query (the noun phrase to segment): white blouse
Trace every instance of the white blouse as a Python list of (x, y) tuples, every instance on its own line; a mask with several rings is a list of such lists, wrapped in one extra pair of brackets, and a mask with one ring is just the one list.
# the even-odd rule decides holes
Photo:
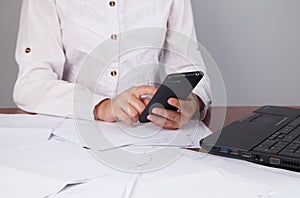
[(85, 119), (92, 119), (94, 106), (106, 98), (112, 98), (123, 91), (133, 86), (152, 84), (161, 80), (165, 75), (170, 73), (200, 70), (205, 73), (205, 77), (193, 91), (204, 101), (207, 109), (211, 100), (209, 80), (206, 73), (206, 68), (198, 50), (190, 0), (55, 0), (23, 0), (19, 33), (16, 52), (16, 59), (19, 66), (19, 73), (14, 92), (14, 100), (19, 108), (29, 112), (68, 117), (75, 117)]

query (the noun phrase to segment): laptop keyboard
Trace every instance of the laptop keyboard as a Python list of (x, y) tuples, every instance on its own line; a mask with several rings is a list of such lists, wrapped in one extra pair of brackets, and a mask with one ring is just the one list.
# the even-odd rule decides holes
[(290, 157), (296, 157), (300, 158), (300, 117), (299, 117), (293, 121), (286, 126), (275, 133), (269, 137), (263, 142), (252, 150), (260, 152), (265, 152), (271, 154), (275, 154), (284, 155)]

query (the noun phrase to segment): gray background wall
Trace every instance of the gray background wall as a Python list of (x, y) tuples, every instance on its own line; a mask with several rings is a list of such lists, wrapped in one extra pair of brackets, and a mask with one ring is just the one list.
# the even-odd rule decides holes
[(14, 53), (17, 34), (19, 16), (19, 12), (21, 4), (21, 0), (0, 0), (0, 69), (0, 108), (9, 107), (15, 107), (12, 98), (12, 92), (18, 69), (16, 64), (14, 60)]
[[(300, 94), (298, 86), (300, 85), (300, 11), (300, 0), (192, 0), (194, 10), (195, 20), (199, 40), (208, 50), (212, 54), (220, 69), (223, 76), (227, 92), (228, 102), (229, 105), (262, 105), (266, 104), (285, 105), (300, 105)], [(1, 27), (0, 36), (0, 107), (14, 107), (12, 99), (12, 93), (13, 85), (17, 75), (17, 66), (14, 60), (14, 51), (17, 34), (19, 11), (22, 0), (0, 0), (0, 23)]]
[(300, 0), (192, 0), (194, 11), (199, 41), (209, 50), (217, 63), (224, 79), (227, 92), (228, 105), (262, 105), (266, 104), (289, 105), (300, 105), (300, 93), (299, 89), (300, 81), (300, 11)]

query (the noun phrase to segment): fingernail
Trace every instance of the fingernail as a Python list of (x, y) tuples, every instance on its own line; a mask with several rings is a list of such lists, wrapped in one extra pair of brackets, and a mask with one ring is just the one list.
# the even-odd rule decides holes
[(148, 114), (147, 119), (151, 121), (152, 120), (152, 116), (150, 114), (149, 116)]
[(152, 112), (156, 114), (160, 113), (159, 112), (159, 110), (157, 109), (153, 109)]
[(174, 104), (174, 101), (171, 97), (168, 101), (169, 104)]

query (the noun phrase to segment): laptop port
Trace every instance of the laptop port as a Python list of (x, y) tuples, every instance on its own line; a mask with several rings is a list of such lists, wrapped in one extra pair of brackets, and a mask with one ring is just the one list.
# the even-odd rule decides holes
[(217, 149), (220, 151), (218, 152), (227, 153), (230, 151), (229, 149), (224, 147), (221, 147)]
[(251, 153), (247, 152), (241, 152), (241, 155), (246, 158), (251, 158), (252, 154), (251, 156)]
[(278, 158), (271, 158), (273, 157), (269, 158), (269, 163), (273, 165), (280, 165), (281, 160)]
[(257, 161), (262, 162), (264, 161), (262, 157), (259, 155), (254, 155), (254, 159)]
[(232, 149), (231, 148), (230, 154), (235, 155), (239, 155), (239, 154), (238, 150)]

